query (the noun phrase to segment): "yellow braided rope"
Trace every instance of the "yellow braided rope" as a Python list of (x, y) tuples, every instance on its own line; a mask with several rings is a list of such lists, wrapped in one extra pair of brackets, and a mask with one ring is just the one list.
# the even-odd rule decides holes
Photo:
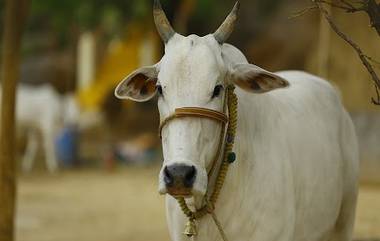
[(227, 87), (227, 101), (229, 117), (229, 122), (228, 124), (226, 138), (230, 137), (230, 141), (225, 141), (225, 146), (223, 156), (222, 163), (220, 167), (218, 175), (216, 179), (215, 186), (212, 194), (208, 201), (206, 193), (206, 205), (199, 209), (194, 212), (189, 208), (184, 198), (183, 197), (177, 198), (177, 200), (184, 214), (188, 217), (191, 222), (202, 217), (208, 213), (212, 214), (215, 222), (224, 239), (226, 239), (223, 231), (222, 231), (220, 223), (218, 222), (214, 213), (214, 208), (222, 187), (223, 186), (228, 169), (230, 163), (228, 161), (228, 155), (232, 152), (236, 130), (237, 122), (237, 107), (238, 103), (236, 94), (234, 92), (235, 87), (232, 85)]
[(211, 214), (215, 224), (216, 224), (217, 227), (222, 237), (223, 241), (228, 241), (227, 237), (220, 222), (219, 221), (215, 213), (214, 212), (213, 210), (211, 213)]

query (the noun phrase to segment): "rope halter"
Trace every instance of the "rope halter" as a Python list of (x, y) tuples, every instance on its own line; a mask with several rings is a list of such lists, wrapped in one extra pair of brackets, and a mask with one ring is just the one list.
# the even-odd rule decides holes
[(172, 120), (178, 118), (189, 117), (193, 117), (206, 118), (220, 122), (224, 125), (228, 122), (228, 117), (224, 113), (210, 109), (198, 107), (184, 107), (180, 108), (176, 108), (174, 113), (166, 118), (162, 121), (159, 127), (159, 134), (161, 138), (162, 136), (162, 129)]
[[(204, 199), (204, 205), (199, 209), (192, 211), (188, 206), (184, 198), (180, 197), (176, 198), (183, 212), (188, 217), (188, 222), (185, 228), (184, 234), (191, 237), (197, 234), (195, 220), (201, 218), (207, 214), (211, 214), (218, 229), (222, 236), (223, 240), (227, 240), (219, 221), (217, 220), (214, 212), (215, 204), (223, 184), (228, 170), (228, 166), (234, 161), (236, 157), (234, 152), (232, 152), (236, 130), (237, 120), (237, 98), (234, 92), (235, 86), (231, 85), (226, 88), (226, 96), (223, 109), (223, 112), (216, 111), (211, 109), (196, 107), (184, 107), (175, 109), (174, 113), (164, 119), (159, 126), (159, 134), (162, 138), (162, 129), (171, 121), (178, 118), (192, 117), (203, 118), (207, 118), (222, 123), (222, 130), (220, 134), (219, 145), (211, 166), (208, 172), (208, 181), (211, 178), (222, 151), (223, 154), (216, 179), (214, 189), (210, 196), (206, 192)], [(228, 117), (225, 113), (228, 107)], [(227, 134), (225, 134), (227, 125), (228, 123)], [(224, 149), (221, 147), (224, 143)]]

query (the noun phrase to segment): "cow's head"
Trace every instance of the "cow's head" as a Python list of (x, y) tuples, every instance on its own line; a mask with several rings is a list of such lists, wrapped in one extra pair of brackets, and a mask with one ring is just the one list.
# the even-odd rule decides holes
[[(237, 17), (238, 3), (215, 33), (200, 37), (196, 35), (191, 35), (186, 37), (176, 33), (172, 28), (164, 13), (158, 0), (155, 0), (154, 9), (154, 16), (156, 27), (165, 45), (165, 54), (157, 64), (140, 68), (129, 75), (117, 86), (115, 93), (118, 98), (129, 99), (140, 102), (146, 101), (158, 94), (158, 105), (161, 121), (172, 114), (177, 107), (201, 107), (222, 112), (226, 86), (230, 84), (235, 84), (247, 91), (255, 93), (261, 93), (286, 86), (287, 82), (279, 77), (254, 65), (243, 63), (231, 63), (222, 46), (231, 33)], [(222, 125), (212, 120), (201, 118), (183, 118), (173, 120), (162, 129), (162, 141), (164, 162), (159, 177), (159, 193), (168, 193), (175, 196), (204, 195), (206, 191), (208, 182), (207, 171), (210, 167), (213, 157), (217, 151)]]

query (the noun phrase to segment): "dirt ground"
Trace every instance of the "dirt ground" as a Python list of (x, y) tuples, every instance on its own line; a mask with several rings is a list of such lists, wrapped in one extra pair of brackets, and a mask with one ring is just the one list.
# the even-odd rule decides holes
[[(19, 181), (18, 192), (18, 204), (16, 241), (144, 241), (153, 240), (158, 241), (169, 240), (166, 224), (164, 209), (164, 197), (158, 195), (156, 188), (158, 167), (146, 168), (128, 168), (110, 173), (99, 171), (71, 171), (52, 176), (45, 174), (37, 174), (21, 177)], [(357, 219), (355, 231), (355, 237), (361, 239), (380, 238), (380, 186), (365, 185), (361, 187), (357, 212)]]

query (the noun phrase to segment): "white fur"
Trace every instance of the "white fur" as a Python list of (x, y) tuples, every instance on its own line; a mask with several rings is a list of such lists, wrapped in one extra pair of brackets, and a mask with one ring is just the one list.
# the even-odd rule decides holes
[[(231, 165), (215, 209), (217, 215), (230, 241), (258, 240), (263, 241), (326, 241), (330, 240), (345, 241), (351, 240), (357, 195), (358, 149), (352, 122), (343, 107), (336, 92), (328, 82), (310, 74), (298, 71), (286, 71), (272, 74), (288, 81), (289, 87), (259, 94), (252, 94), (237, 87), (236, 92), (239, 101), (238, 110), (238, 123), (234, 150), (237, 155), (236, 162)], [(229, 84), (235, 80), (230, 78), (235, 65), (248, 63), (243, 54), (233, 46), (225, 44), (222, 48), (216, 43), (211, 34), (202, 38), (194, 35), (184, 37), (177, 34), (166, 44), (165, 54), (158, 66), (158, 84), (162, 85), (163, 94), (158, 103), (161, 120), (169, 115), (178, 107), (197, 106), (222, 111), (223, 97), (210, 98), (215, 85), (219, 83)], [(207, 179), (206, 171), (216, 150), (221, 125), (208, 119), (185, 118), (174, 120), (164, 127), (162, 140), (164, 159), (163, 167), (175, 163), (183, 163), (197, 166), (197, 176), (194, 189), (194, 198), (188, 199), (189, 204), (199, 208)], [(175, 199), (167, 194), (167, 217), (171, 238), (175, 241), (189, 240), (182, 234), (186, 220)], [(198, 235), (192, 240), (201, 241), (222, 240), (210, 216), (206, 216), (198, 221)], [(160, 179), (160, 193), (166, 193), (161, 174)]]

